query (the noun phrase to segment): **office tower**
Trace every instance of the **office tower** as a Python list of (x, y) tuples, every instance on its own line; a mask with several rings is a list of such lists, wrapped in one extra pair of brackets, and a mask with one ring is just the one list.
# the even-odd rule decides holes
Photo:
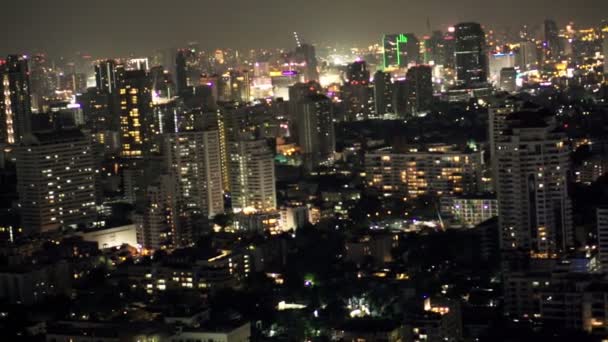
[(517, 72), (515, 68), (511, 67), (509, 68), (503, 68), (500, 72), (500, 89), (504, 91), (509, 92), (511, 93), (516, 91), (516, 84)]
[(552, 257), (563, 252), (573, 244), (571, 204), (567, 190), (567, 177), (570, 163), (566, 135), (558, 129), (555, 116), (544, 111), (526, 111), (512, 113), (506, 119), (506, 129), (498, 140), (497, 146), (497, 189), (500, 212), (499, 223), (501, 234), (501, 249), (505, 251), (518, 250), (528, 252), (535, 257)]
[(423, 65), (420, 65), (409, 68), (406, 77), (406, 94), (407, 108), (406, 110), (409, 115), (415, 115), (429, 111), (431, 107), (433, 98), (432, 70), (430, 66)]
[(275, 181), (274, 158), (273, 154), (265, 140), (242, 138), (235, 139), (228, 142), (230, 180), (231, 188), (232, 207), (235, 212), (250, 211), (264, 212), (276, 210), (276, 186)]
[(121, 143), (122, 147), (121, 156), (128, 158), (138, 158), (142, 157), (145, 150), (144, 144), (149, 137), (147, 137), (149, 127), (147, 124), (151, 117), (152, 107), (151, 82), (145, 71), (137, 70), (135, 71), (125, 71), (124, 78), (121, 82), (119, 91), (120, 115), (120, 123)]
[(374, 75), (374, 80), (373, 84), (374, 88), (375, 114), (379, 117), (385, 114), (394, 114), (393, 99), (393, 86), (390, 73), (386, 73), (379, 70)]
[(176, 194), (180, 210), (211, 217), (224, 212), (222, 177), (220, 154), (220, 136), (217, 130), (195, 131), (173, 133), (164, 135), (164, 152), (165, 168), (174, 181), (178, 190)]
[(122, 71), (122, 67), (120, 69), (115, 60), (104, 60), (106, 61), (101, 61), (95, 65), (95, 70), (96, 88), (101, 92), (109, 94), (116, 94), (120, 85), (120, 78)]
[(18, 144), (25, 136), (31, 132), (31, 108), (30, 87), (28, 61), (26, 56), (9, 55), (2, 65), (0, 61), (0, 92), (2, 99), (0, 102), (0, 143), (13, 144)]
[(78, 225), (90, 223), (96, 218), (95, 205), (94, 172), (94, 162), (89, 139), (78, 129), (38, 132), (26, 136), (17, 151), (17, 174), (19, 199), (23, 226), (28, 233), (46, 232), (53, 231), (63, 227), (73, 227)]
[(487, 81), (487, 70), (488, 66), (486, 52), (485, 34), (480, 24), (476, 23), (462, 23), (455, 26), (455, 61), (457, 82), (462, 85), (467, 86), (473, 86)]
[(322, 95), (312, 95), (297, 104), (296, 121), (298, 141), (303, 157), (303, 162), (306, 170), (310, 171), (321, 164), (332, 161), (335, 150), (335, 139), (332, 103), (330, 99)]
[(411, 34), (387, 34), (389, 35), (384, 35), (382, 43), (384, 50), (384, 54), (383, 59), (384, 69), (399, 68), (407, 67), (410, 64), (416, 64), (420, 62), (420, 53), (419, 42), (415, 35)]
[(524, 41), (520, 43), (519, 50), (517, 56), (517, 66), (523, 71), (533, 70), (537, 68), (539, 63), (537, 45), (533, 42), (528, 41)]
[(342, 88), (342, 92), (343, 104), (345, 108), (346, 121), (367, 120), (373, 112), (374, 106), (373, 97), (373, 90), (369, 83), (370, 75), (365, 61), (357, 61), (347, 66), (346, 77), (346, 81)]
[(318, 82), (319, 78), (319, 74), (317, 68), (317, 61), (316, 56), (315, 47), (309, 44), (303, 44), (297, 47), (295, 53), (298, 60), (305, 64), (304, 69), (304, 81), (307, 82), (313, 81)]
[(608, 207), (602, 207), (597, 209), (597, 242), (599, 258), (600, 268), (603, 273), (608, 273)]
[(543, 45), (545, 53), (545, 60), (555, 60), (561, 56), (562, 52), (562, 48), (560, 39), (559, 34), (559, 30), (555, 21), (547, 19), (544, 23), (544, 43)]

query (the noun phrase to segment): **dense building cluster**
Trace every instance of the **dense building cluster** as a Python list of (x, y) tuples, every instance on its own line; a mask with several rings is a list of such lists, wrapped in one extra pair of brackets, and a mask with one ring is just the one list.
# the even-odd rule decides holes
[(307, 43), (295, 32), (295, 46), (289, 49), (203, 49), (195, 42), (178, 49), (161, 49), (143, 58), (99, 58), (81, 54), (56, 60), (44, 54), (11, 55), (0, 61), (0, 336), (7, 341), (172, 341), (236, 342), (255, 341), (437, 341), (608, 340), (608, 21), (592, 27), (563, 26), (548, 19), (536, 33), (526, 26), (513, 35), (468, 21), (428, 34), (388, 33), (369, 46), (344, 48)]

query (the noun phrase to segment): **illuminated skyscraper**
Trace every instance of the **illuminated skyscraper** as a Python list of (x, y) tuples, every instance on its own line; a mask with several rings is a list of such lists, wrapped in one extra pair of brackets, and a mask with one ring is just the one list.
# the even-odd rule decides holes
[(411, 63), (415, 64), (420, 62), (420, 57), (419, 42), (415, 35), (411, 34), (388, 34), (383, 37), (384, 57), (383, 63), (385, 69), (406, 67)]
[(31, 132), (31, 108), (30, 87), (28, 61), (25, 56), (10, 55), (0, 66), (0, 94), (2, 98), (0, 102), (0, 143), (15, 144), (19, 143), (25, 136)]
[(506, 251), (520, 250), (539, 257), (552, 257), (565, 251), (573, 245), (572, 208), (567, 189), (567, 177), (570, 165), (566, 134), (557, 128), (556, 118), (549, 113), (542, 111), (526, 111), (510, 114), (506, 119), (506, 129), (499, 138), (497, 144), (496, 156), (498, 180), (497, 185), (498, 201), (500, 212), (499, 220), (501, 248)]
[(176, 195), (180, 210), (204, 215), (209, 218), (224, 212), (220, 147), (220, 136), (218, 131), (191, 131), (167, 134), (164, 137), (164, 153), (165, 167), (169, 175), (174, 181), (178, 190)]
[(297, 104), (296, 119), (298, 142), (302, 152), (304, 165), (309, 172), (322, 163), (332, 161), (335, 150), (335, 139), (332, 103), (330, 99), (322, 95), (312, 95)]
[(455, 55), (456, 75), (458, 83), (467, 86), (483, 83), (487, 82), (488, 63), (486, 53), (486, 49), (485, 34), (480, 24), (476, 23), (462, 23), (455, 26)]
[(277, 205), (276, 200), (276, 186), (275, 181), (274, 158), (273, 154), (265, 140), (241, 138), (229, 141), (228, 151), (229, 153), (229, 166), (231, 189), (232, 205), (234, 212), (249, 211), (267, 212), (276, 210)]
[(62, 227), (74, 227), (81, 224), (91, 223), (96, 217), (94, 178), (94, 162), (89, 138), (77, 129), (56, 131), (38, 132), (26, 136), (17, 151), (17, 172), (19, 200), (22, 220), (24, 228), (29, 232), (46, 232), (56, 230)]
[(394, 114), (393, 99), (393, 86), (390, 73), (386, 73), (381, 71), (377, 71), (374, 76), (374, 90), (375, 112), (376, 116), (381, 116), (385, 114)]
[(139, 158), (143, 156), (145, 142), (148, 128), (147, 121), (151, 118), (152, 106), (151, 82), (146, 72), (141, 70), (126, 71), (119, 90), (120, 102), (120, 128), (122, 149), (121, 156), (129, 158)]

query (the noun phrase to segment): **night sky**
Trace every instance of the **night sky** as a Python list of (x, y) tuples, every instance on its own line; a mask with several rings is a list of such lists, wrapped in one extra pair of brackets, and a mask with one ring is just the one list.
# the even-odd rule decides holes
[(424, 35), (428, 16), (433, 28), (444, 28), (460, 21), (477, 21), (493, 27), (510, 27), (515, 31), (524, 23), (539, 25), (548, 17), (556, 19), (560, 25), (572, 20), (584, 26), (598, 23), (602, 18), (608, 18), (608, 0), (368, 0), (175, 0), (4, 0), (0, 18), (3, 27), (0, 31), (0, 54), (46, 51), (52, 54), (64, 54), (82, 51), (99, 57), (149, 53), (156, 48), (182, 46), (188, 41), (198, 41), (203, 48), (226, 47), (289, 47), (293, 45), (292, 32), (297, 31), (308, 41), (317, 42), (369, 43), (375, 41), (385, 32), (413, 32)]

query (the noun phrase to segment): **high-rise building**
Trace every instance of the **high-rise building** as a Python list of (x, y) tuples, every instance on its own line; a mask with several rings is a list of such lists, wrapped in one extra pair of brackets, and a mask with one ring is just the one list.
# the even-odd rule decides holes
[(374, 108), (373, 95), (373, 90), (369, 82), (370, 78), (370, 74), (365, 61), (357, 61), (347, 66), (346, 77), (346, 81), (341, 90), (342, 94), (343, 102), (345, 109), (346, 121), (367, 120), (373, 112)]
[(517, 66), (523, 71), (533, 70), (537, 68), (539, 63), (538, 55), (538, 51), (537, 47), (535, 43), (530, 41), (522, 41), (520, 45), (516, 60), (517, 60)]
[(91, 223), (96, 217), (95, 205), (94, 170), (94, 161), (89, 138), (77, 129), (42, 132), (36, 132), (24, 138), (17, 152), (17, 172), (19, 201), (23, 226), (29, 233), (53, 231), (63, 227), (68, 227)]
[(599, 258), (600, 268), (603, 273), (608, 273), (608, 207), (602, 207), (597, 209), (597, 242)]
[(560, 39), (559, 34), (559, 30), (557, 25), (555, 21), (548, 19), (544, 21), (544, 41), (543, 46), (545, 53), (545, 59), (554, 60), (560, 57), (562, 53), (562, 48)]
[(265, 140), (240, 138), (238, 139), (229, 141), (228, 145), (232, 206), (234, 211), (239, 212), (243, 211), (247, 212), (251, 211), (264, 212), (276, 210), (277, 205), (276, 200), (276, 186), (275, 181), (274, 158), (273, 154)]
[(409, 115), (414, 115), (428, 111), (432, 105), (433, 97), (432, 68), (429, 66), (423, 65), (420, 65), (409, 68), (406, 77), (406, 96), (407, 108), (406, 110)]
[(29, 75), (28, 60), (26, 56), (9, 55), (4, 62), (0, 62), (0, 96), (2, 96), (0, 103), (0, 143), (13, 144), (18, 144), (25, 136), (31, 132), (31, 104)]
[(556, 120), (554, 116), (544, 111), (525, 111), (512, 113), (506, 119), (507, 129), (502, 132), (496, 147), (497, 173), (498, 177), (497, 190), (500, 212), (499, 223), (501, 234), (501, 249), (507, 251), (524, 251), (538, 257), (554, 257), (573, 245), (573, 237), (571, 205), (567, 190), (567, 175), (569, 171), (569, 153), (566, 135), (557, 129)]
[(511, 93), (516, 91), (517, 88), (516, 85), (517, 72), (516, 69), (511, 67), (512, 68), (503, 68), (500, 72), (500, 89), (504, 91), (509, 92)]
[(383, 64), (385, 69), (406, 67), (410, 64), (416, 64), (420, 62), (420, 49), (418, 40), (414, 34), (390, 34), (384, 35), (382, 43), (384, 49)]
[(377, 116), (381, 116), (385, 114), (394, 114), (393, 99), (393, 86), (391, 78), (391, 74), (378, 70), (374, 75), (374, 93), (375, 109), (374, 111)]
[(176, 89), (179, 95), (186, 92), (188, 88), (197, 86), (199, 83), (200, 76), (202, 72), (200, 66), (199, 56), (196, 49), (192, 48), (178, 49), (175, 59), (175, 69)]
[(151, 82), (146, 72), (141, 70), (136, 70), (132, 71), (126, 71), (119, 90), (120, 102), (120, 123), (121, 143), (122, 147), (121, 156), (128, 158), (138, 158), (142, 157), (145, 149), (144, 144), (147, 138), (147, 132), (149, 128), (147, 124), (151, 116), (152, 108)]
[(178, 230), (179, 222), (176, 194), (176, 187), (171, 176), (166, 175), (162, 175), (157, 183), (147, 186), (145, 193), (145, 202), (143, 207), (143, 211), (135, 215), (134, 219), (136, 226), (138, 243), (143, 247), (147, 249), (158, 250), (164, 250), (173, 248), (178, 244), (179, 234)]
[(335, 139), (333, 117), (332, 103), (330, 99), (323, 95), (312, 95), (297, 104), (296, 119), (298, 142), (303, 156), (305, 169), (309, 171), (325, 162), (332, 161), (335, 151)]
[(220, 140), (219, 131), (195, 131), (166, 134), (164, 138), (164, 151), (165, 167), (168, 173), (174, 180), (177, 190), (177, 200), (180, 210), (201, 214), (207, 217), (211, 217), (224, 212), (221, 162), (220, 157)]
[(318, 82), (319, 78), (319, 74), (317, 68), (317, 62), (315, 48), (313, 45), (307, 44), (302, 44), (295, 49), (296, 56), (298, 60), (305, 64), (304, 67), (304, 74), (305, 82), (313, 81)]
[(476, 84), (483, 83), (487, 81), (488, 64), (487, 60), (485, 34), (480, 24), (476, 23), (462, 23), (455, 26), (455, 55), (456, 75), (458, 83), (467, 86), (472, 86)]
[(492, 176), (495, 187), (496, 187), (498, 162), (497, 157), (497, 146), (502, 135), (507, 129), (507, 116), (521, 109), (522, 102), (515, 97), (507, 96), (494, 98), (489, 101), (488, 110), (488, 119), (489, 127), (488, 136), (491, 158), (491, 167), (493, 171), (493, 176)]
[(103, 92), (109, 94), (116, 94), (120, 85), (120, 77), (122, 72), (123, 72), (121, 67), (120, 69), (115, 60), (104, 60), (106, 61), (101, 61), (95, 65), (95, 71), (96, 87), (98, 91)]

